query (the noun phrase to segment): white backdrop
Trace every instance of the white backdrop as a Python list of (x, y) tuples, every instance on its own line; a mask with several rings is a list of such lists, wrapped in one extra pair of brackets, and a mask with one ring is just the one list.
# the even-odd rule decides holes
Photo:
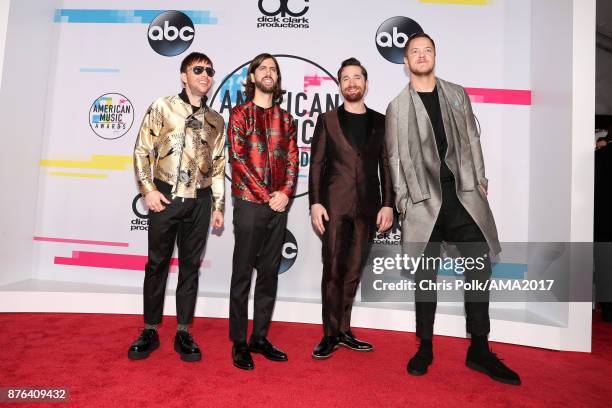
[[(257, 19), (262, 16), (256, 1), (140, 1), (106, 0), (103, 9), (209, 11), (213, 24), (195, 24), (195, 38), (189, 49), (178, 57), (159, 56), (147, 42), (148, 21), (119, 22), (91, 12), (91, 2), (65, 0), (54, 25), (56, 54), (50, 77), (35, 234), (38, 248), (34, 278), (140, 287), (144, 274), (137, 268), (146, 254), (146, 230), (130, 230), (142, 221), (131, 208), (136, 191), (130, 158), (141, 118), (150, 103), (158, 97), (180, 91), (179, 61), (190, 51), (202, 51), (212, 58), (217, 74), (210, 98), (228, 75), (260, 52), (291, 55), (309, 60), (316, 65), (294, 58), (280, 57), (284, 86), (291, 95), (291, 112), (296, 118), (297, 102), (309, 113), (299, 119), (302, 162), (299, 194), (307, 191), (308, 149), (317, 107), (312, 105), (318, 94), (324, 111), (327, 97), (334, 98), (338, 90), (325, 71), (335, 75), (341, 60), (354, 55), (368, 68), (370, 90), (365, 101), (371, 107), (384, 113), (387, 103), (408, 83), (404, 66), (390, 63), (379, 54), (374, 39), (380, 23), (393, 16), (405, 16), (414, 20), (437, 41), (439, 76), (467, 87), (492, 90), (493, 97), (507, 97), (509, 90), (529, 90), (530, 0), (484, 2), (475, 6), (396, 0), (358, 5), (353, 1), (289, 1), (289, 7), (295, 12), (307, 7), (308, 28), (257, 28)], [(490, 199), (502, 241), (527, 241), (528, 200), (515, 200), (528, 195), (529, 104), (496, 103), (474, 96), (474, 110), (482, 127), (482, 141), (490, 186)], [(309, 225), (307, 196), (296, 198), (291, 209), (288, 228), (295, 236), (298, 250), (294, 265), (280, 277), (279, 296), (306, 299), (320, 299), (320, 242)], [(89, 124), (89, 108), (97, 98), (110, 92), (124, 95), (134, 107), (134, 124), (126, 134), (112, 141), (96, 136)], [(228, 293), (233, 243), (231, 205), (227, 207), (225, 231), (209, 238), (200, 285), (201, 291)], [(236, 90), (237, 81), (233, 77), (211, 103), (219, 111), (224, 90)], [(271, 11), (278, 2), (264, 1), (264, 7)], [(171, 274), (169, 288), (175, 285), (176, 274)], [(226, 200), (231, 202), (228, 182)], [(288, 248), (289, 259), (295, 253)]]

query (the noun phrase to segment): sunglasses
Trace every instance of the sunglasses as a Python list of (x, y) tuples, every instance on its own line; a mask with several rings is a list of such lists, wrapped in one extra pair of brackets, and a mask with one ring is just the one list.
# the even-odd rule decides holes
[(215, 70), (211, 67), (197, 66), (192, 67), (192, 71), (195, 75), (199, 75), (203, 73), (204, 71), (210, 77), (214, 77), (215, 73)]

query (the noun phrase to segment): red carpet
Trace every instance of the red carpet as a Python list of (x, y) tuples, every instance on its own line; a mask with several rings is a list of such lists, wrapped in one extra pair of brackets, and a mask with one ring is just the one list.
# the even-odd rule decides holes
[(233, 368), (231, 361), (226, 319), (196, 319), (192, 331), (205, 355), (200, 363), (183, 363), (172, 349), (174, 318), (168, 316), (160, 330), (161, 347), (146, 360), (129, 362), (126, 349), (139, 333), (141, 317), (128, 315), (0, 314), (0, 387), (29, 386), (70, 387), (70, 404), (21, 403), (14, 406), (165, 407), (386, 407), (430, 406), (441, 407), (475, 406), (498, 407), (580, 407), (609, 407), (612, 403), (612, 324), (604, 324), (595, 316), (593, 354), (562, 352), (492, 343), (494, 351), (522, 376), (523, 385), (518, 387), (500, 384), (466, 368), (464, 362), (468, 340), (442, 337), (434, 338), (435, 359), (429, 373), (423, 377), (412, 377), (406, 374), (405, 366), (416, 345), (414, 333), (356, 329), (357, 336), (374, 343), (376, 351), (363, 354), (340, 348), (328, 361), (314, 361), (309, 354), (322, 335), (320, 325), (273, 323), (269, 338), (288, 353), (290, 362), (274, 363), (255, 355), (255, 371), (246, 372)]

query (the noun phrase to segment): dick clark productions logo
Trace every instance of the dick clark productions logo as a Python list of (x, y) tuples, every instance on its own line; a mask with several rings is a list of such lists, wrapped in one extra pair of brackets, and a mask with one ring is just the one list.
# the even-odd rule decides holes
[(389, 61), (398, 64), (404, 64), (404, 47), (412, 34), (424, 32), (417, 22), (409, 18), (401, 16), (395, 16), (384, 21), (379, 27), (376, 33), (375, 41), (377, 49), (382, 56)]
[[(309, 0), (293, 0), (290, 7), (289, 0), (258, 0), (258, 8), (262, 15), (261, 17), (257, 18), (257, 28), (309, 28), (309, 19), (303, 16), (309, 11)], [(301, 9), (298, 3), (302, 3)]]
[(154, 51), (163, 56), (169, 57), (179, 55), (188, 49), (193, 41), (195, 34), (194, 24), (190, 18), (186, 14), (179, 11), (165, 11), (157, 16), (150, 24), (148, 30), (148, 40), (150, 45)]
[(89, 118), (90, 127), (96, 135), (104, 139), (110, 140), (119, 138), (126, 134), (130, 129), (134, 120), (134, 111), (133, 106), (129, 99), (123, 95), (118, 93), (107, 93), (97, 98), (90, 107)]

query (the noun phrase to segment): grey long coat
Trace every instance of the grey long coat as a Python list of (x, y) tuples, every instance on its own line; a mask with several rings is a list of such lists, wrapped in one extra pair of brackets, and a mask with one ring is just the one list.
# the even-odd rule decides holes
[[(431, 235), (442, 204), (440, 174), (440, 158), (437, 151), (434, 132), (425, 107), (418, 94), (409, 84), (389, 104), (386, 113), (386, 132), (385, 139), (388, 152), (397, 208), (402, 215), (402, 246), (404, 253), (415, 257), (422, 254)], [(437, 87), (448, 146), (445, 161), (455, 177), (458, 198), (479, 227), (486, 239), (493, 257), (501, 251), (494, 219), (487, 198), (478, 185), (487, 190), (488, 186), (478, 131), (469, 98), (463, 87), (437, 78)]]

